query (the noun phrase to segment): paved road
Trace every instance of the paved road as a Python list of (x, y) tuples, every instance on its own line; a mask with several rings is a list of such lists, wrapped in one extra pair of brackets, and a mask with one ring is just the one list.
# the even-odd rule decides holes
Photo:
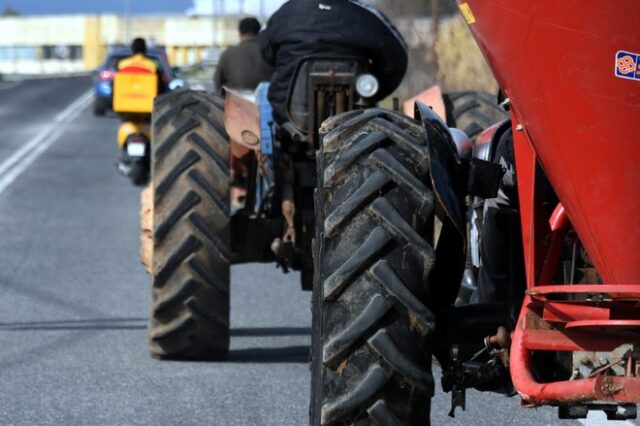
[[(114, 165), (117, 118), (94, 118), (90, 112), (87, 79), (28, 81), (0, 88), (0, 425), (303, 425), (307, 423), (308, 384), (309, 294), (299, 291), (296, 275), (283, 275), (269, 265), (244, 265), (232, 269), (232, 321), (231, 360), (224, 363), (181, 363), (153, 361), (147, 356), (146, 317), (148, 306), (148, 279), (138, 262), (138, 190), (117, 174)], [(433, 425), (558, 425), (554, 409), (519, 410), (519, 399), (469, 392), (466, 411), (454, 419), (448, 418), (449, 396), (437, 393), (433, 406)], [(563, 422), (567, 425), (599, 424), (603, 421), (594, 419), (584, 422)], [(32, 148), (17, 155), (29, 143)]]

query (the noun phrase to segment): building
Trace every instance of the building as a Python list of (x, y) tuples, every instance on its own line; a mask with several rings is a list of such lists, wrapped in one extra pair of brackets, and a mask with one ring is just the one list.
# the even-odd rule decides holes
[(69, 15), (65, 16), (32, 16), (0, 17), (0, 70), (0, 74), (40, 74), (82, 72), (94, 70), (105, 58), (110, 49), (128, 45), (133, 37), (144, 37), (152, 44), (165, 47), (171, 64), (175, 66), (187, 65), (215, 55), (216, 50), (238, 43), (237, 27), (238, 17), (228, 16), (214, 18), (203, 16), (154, 16), (126, 18), (115, 15)]

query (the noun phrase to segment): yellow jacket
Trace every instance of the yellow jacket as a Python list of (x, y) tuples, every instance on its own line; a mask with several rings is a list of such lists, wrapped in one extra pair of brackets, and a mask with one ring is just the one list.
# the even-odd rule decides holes
[(156, 63), (142, 54), (135, 54), (122, 60), (118, 64), (118, 71), (126, 73), (149, 74), (157, 74), (158, 67)]

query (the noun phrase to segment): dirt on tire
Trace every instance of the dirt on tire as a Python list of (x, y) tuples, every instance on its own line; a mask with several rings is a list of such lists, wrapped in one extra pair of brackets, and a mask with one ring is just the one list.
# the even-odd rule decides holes
[(429, 175), (427, 150), (422, 129), (417, 122), (399, 113), (378, 109), (347, 113), (330, 119), (321, 128), (322, 146), (318, 158), (318, 188), (316, 192), (316, 235), (314, 243), (315, 272), (313, 302), (311, 421), (313, 425), (389, 424), (406, 425), (429, 424), (430, 402), (434, 386), (431, 370), (431, 336), (435, 321), (425, 302), (429, 293), (429, 274), (436, 258), (430, 243), (433, 230), (434, 200), (427, 184)]
[(153, 185), (151, 181), (141, 193), (141, 200), (140, 223), (141, 227), (140, 240), (140, 250), (141, 262), (143, 266), (148, 273), (152, 273), (153, 249)]

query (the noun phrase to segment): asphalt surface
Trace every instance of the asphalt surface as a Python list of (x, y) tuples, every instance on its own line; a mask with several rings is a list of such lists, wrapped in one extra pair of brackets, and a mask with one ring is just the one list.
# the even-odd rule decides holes
[[(117, 117), (93, 118), (87, 93), (91, 81), (81, 78), (0, 83), (0, 425), (305, 425), (308, 421), (309, 373), (307, 363), (310, 339), (310, 295), (299, 290), (297, 275), (284, 275), (270, 265), (243, 265), (232, 269), (232, 333), (230, 361), (218, 363), (184, 363), (155, 361), (148, 357), (146, 332), (149, 292), (147, 275), (139, 264), (138, 215), (140, 192), (115, 170)], [(600, 415), (581, 422), (557, 420), (555, 409), (519, 409), (519, 399), (468, 391), (467, 410), (449, 419), (449, 397), (438, 390), (432, 404), (433, 425), (556, 425), (605, 424)], [(22, 147), (44, 142), (47, 149), (16, 155)]]

